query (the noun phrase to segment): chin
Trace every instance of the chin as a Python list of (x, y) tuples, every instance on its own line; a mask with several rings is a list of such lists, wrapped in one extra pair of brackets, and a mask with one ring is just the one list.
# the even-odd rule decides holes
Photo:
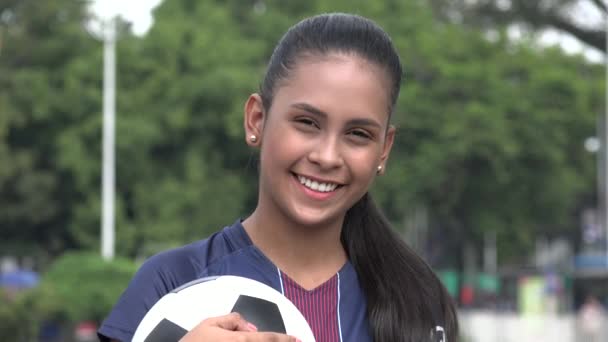
[(342, 223), (344, 217), (344, 213), (340, 215), (336, 214), (332, 215), (328, 213), (324, 213), (314, 212), (309, 212), (301, 213), (296, 213), (292, 216), (292, 220), (299, 225), (304, 227), (317, 228), (322, 228), (330, 226), (337, 222)]

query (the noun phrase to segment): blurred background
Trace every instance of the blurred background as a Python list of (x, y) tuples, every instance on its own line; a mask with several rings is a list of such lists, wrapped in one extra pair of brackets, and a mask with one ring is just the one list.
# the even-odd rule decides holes
[(606, 116), (606, 2), (601, 0), (305, 0), (156, 0), (150, 1), (0, 0), (0, 341), (95, 341), (95, 331), (143, 260), (154, 253), (202, 238), (252, 211), (256, 198), (255, 153), (244, 145), (241, 110), (248, 95), (257, 88), (274, 45), (287, 28), (306, 16), (329, 11), (356, 12), (377, 21), (391, 34), (405, 65), (405, 79), (394, 119), (399, 131), (386, 175), (380, 179), (372, 192), (394, 225), (439, 274), (459, 307), (463, 341), (608, 341), (608, 248)]

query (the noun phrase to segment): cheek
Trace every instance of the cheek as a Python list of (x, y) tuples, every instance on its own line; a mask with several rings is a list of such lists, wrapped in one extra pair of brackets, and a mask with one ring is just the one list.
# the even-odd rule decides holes
[(374, 175), (380, 162), (380, 152), (375, 149), (372, 150), (358, 151), (351, 152), (349, 155), (349, 160), (351, 165), (351, 169), (359, 175), (365, 177), (370, 177)]
[(261, 153), (267, 155), (269, 159), (275, 159), (279, 158), (283, 159), (296, 157), (296, 155), (301, 153), (312, 144), (315, 143), (310, 138), (303, 135), (295, 130), (295, 129), (290, 123), (285, 120), (278, 121), (270, 120), (264, 129)]
[(278, 132), (286, 132), (285, 130), (276, 129), (264, 135), (260, 153), (261, 153), (262, 168), (266, 165), (276, 165), (289, 164), (298, 155), (298, 151), (302, 149), (302, 142), (295, 139), (292, 135)]

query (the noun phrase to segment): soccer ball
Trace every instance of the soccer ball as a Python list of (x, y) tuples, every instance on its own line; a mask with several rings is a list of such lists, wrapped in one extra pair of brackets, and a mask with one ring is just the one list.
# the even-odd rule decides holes
[(221, 276), (204, 278), (188, 283), (165, 295), (149, 310), (139, 325), (132, 340), (134, 342), (176, 342), (188, 332), (206, 318), (221, 316), (237, 311), (242, 317), (256, 326), (259, 331), (269, 331), (283, 333), (299, 338), (303, 342), (314, 342), (314, 336), (306, 320), (293, 303), (279, 292), (264, 284), (247, 278), (235, 276)]

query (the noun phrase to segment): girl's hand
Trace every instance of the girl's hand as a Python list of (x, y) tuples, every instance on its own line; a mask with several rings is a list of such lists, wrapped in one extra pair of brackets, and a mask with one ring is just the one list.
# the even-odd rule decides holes
[(207, 319), (203, 321), (193, 329), (186, 334), (180, 341), (181, 342), (231, 341), (238, 342), (300, 342), (299, 340), (291, 336), (276, 333), (262, 332), (258, 333), (256, 327), (244, 319), (237, 313), (232, 313), (227, 315)]

